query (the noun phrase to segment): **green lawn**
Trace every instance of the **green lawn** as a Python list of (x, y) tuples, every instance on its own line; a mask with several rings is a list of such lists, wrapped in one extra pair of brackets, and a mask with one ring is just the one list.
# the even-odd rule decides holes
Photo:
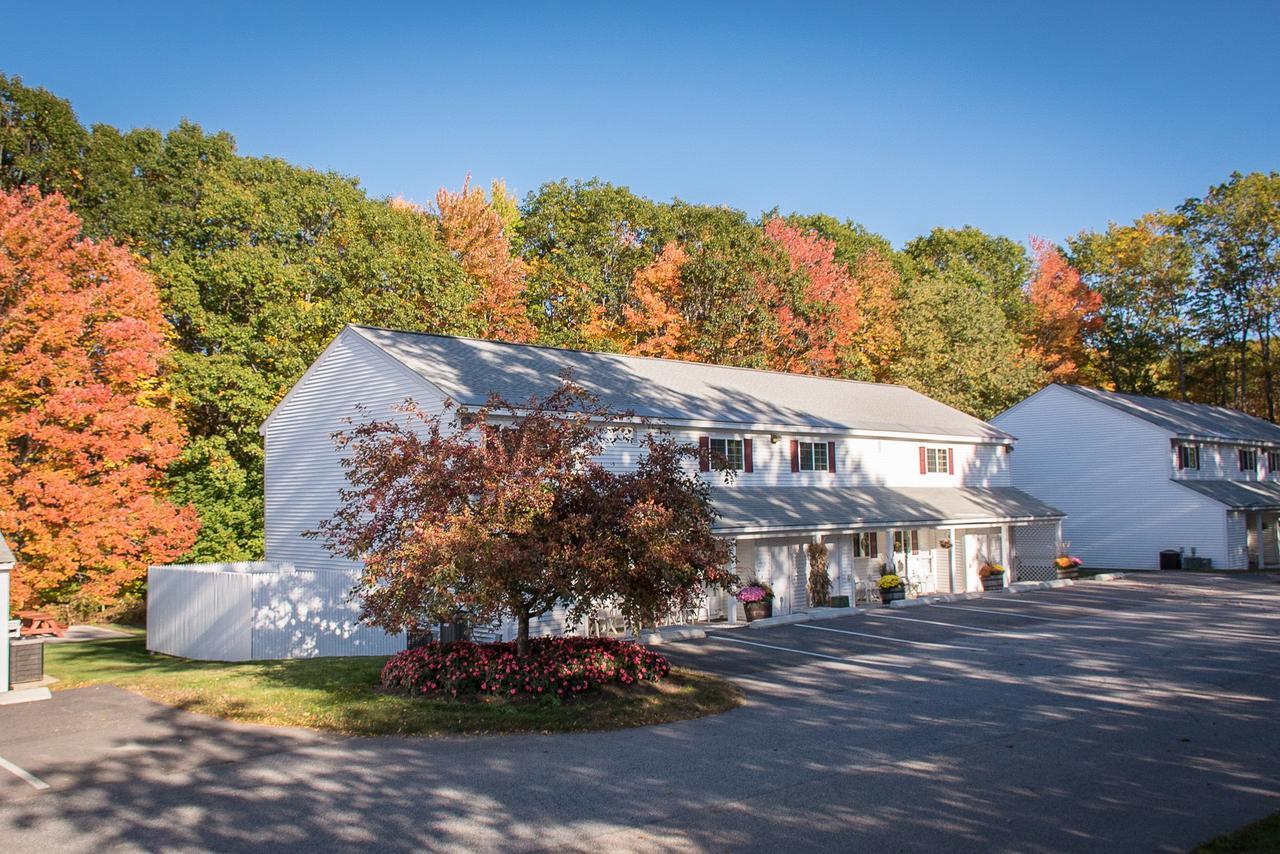
[(1192, 854), (1260, 854), (1280, 851), (1280, 811), (1267, 818), (1215, 839), (1196, 848)]
[(198, 662), (147, 653), (142, 634), (133, 637), (103, 641), (45, 645), (45, 672), (60, 679), (54, 690), (108, 683), (186, 710), (239, 721), (303, 727), (362, 735), (585, 731), (647, 725), (719, 713), (741, 704), (741, 693), (730, 683), (710, 675), (677, 668), (665, 682), (617, 692), (579, 702), (563, 703), (550, 698), (533, 704), (469, 703), (414, 699), (375, 692), (384, 657), (352, 657), (241, 663)]

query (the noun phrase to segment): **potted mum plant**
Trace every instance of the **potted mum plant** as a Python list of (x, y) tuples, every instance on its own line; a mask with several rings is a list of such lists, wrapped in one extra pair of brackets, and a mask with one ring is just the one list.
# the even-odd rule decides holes
[(743, 604), (745, 614), (748, 622), (772, 616), (772, 602), (774, 598), (774, 594), (767, 582), (753, 581), (742, 587), (735, 595), (737, 599)]
[(979, 571), (979, 576), (981, 580), (984, 591), (989, 591), (1000, 590), (1004, 588), (1006, 571), (1002, 565), (989, 562), (983, 564)]
[(1070, 555), (1065, 554), (1055, 559), (1054, 563), (1057, 576), (1060, 579), (1075, 579), (1078, 575), (1078, 568), (1084, 564), (1080, 558)]
[(905, 599), (905, 589), (901, 577), (895, 574), (891, 573), (880, 577), (878, 581), (882, 602), (887, 603), (892, 601)]

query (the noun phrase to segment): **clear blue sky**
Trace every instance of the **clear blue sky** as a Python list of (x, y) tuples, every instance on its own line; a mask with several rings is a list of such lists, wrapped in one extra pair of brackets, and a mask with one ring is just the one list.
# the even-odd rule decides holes
[(971, 224), (1021, 240), (1032, 232), (1052, 239), (1175, 204), (1238, 171), (1280, 170), (1280, 2), (812, 4), (587, 3), (579, 5), (467, 3), (225, 3), (189, 4), (25, 3), (10, 1), (4, 11), (0, 69), (71, 99), (83, 122), (170, 128), (182, 117), (235, 134), (241, 150), (358, 176), (372, 193), (427, 201), (439, 185), (502, 177), (521, 196), (547, 179), (598, 176), (653, 198), (729, 204), (755, 214), (770, 208), (848, 216), (900, 244), (934, 226)]

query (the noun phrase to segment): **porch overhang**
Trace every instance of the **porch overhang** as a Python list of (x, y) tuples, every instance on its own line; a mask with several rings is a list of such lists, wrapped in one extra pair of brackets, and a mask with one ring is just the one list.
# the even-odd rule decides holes
[(713, 488), (712, 501), (719, 515), (712, 529), (721, 536), (753, 536), (795, 533), (838, 533), (870, 528), (909, 527), (963, 527), (1062, 520), (1066, 514), (1013, 487), (868, 487), (837, 488), (785, 487)]
[(1280, 483), (1265, 481), (1201, 480), (1173, 479), (1173, 482), (1207, 497), (1233, 510), (1280, 510)]

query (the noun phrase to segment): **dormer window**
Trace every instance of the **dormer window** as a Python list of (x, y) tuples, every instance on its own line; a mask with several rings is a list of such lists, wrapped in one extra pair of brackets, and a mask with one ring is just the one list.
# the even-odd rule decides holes
[(1269, 472), (1280, 472), (1280, 450), (1270, 450), (1267, 454)]
[(1242, 472), (1256, 472), (1258, 463), (1258, 453), (1256, 449), (1239, 449), (1238, 456), (1239, 470)]
[(1191, 469), (1198, 470), (1200, 467), (1200, 460), (1199, 447), (1195, 445), (1184, 445), (1178, 445), (1178, 465), (1179, 469)]

